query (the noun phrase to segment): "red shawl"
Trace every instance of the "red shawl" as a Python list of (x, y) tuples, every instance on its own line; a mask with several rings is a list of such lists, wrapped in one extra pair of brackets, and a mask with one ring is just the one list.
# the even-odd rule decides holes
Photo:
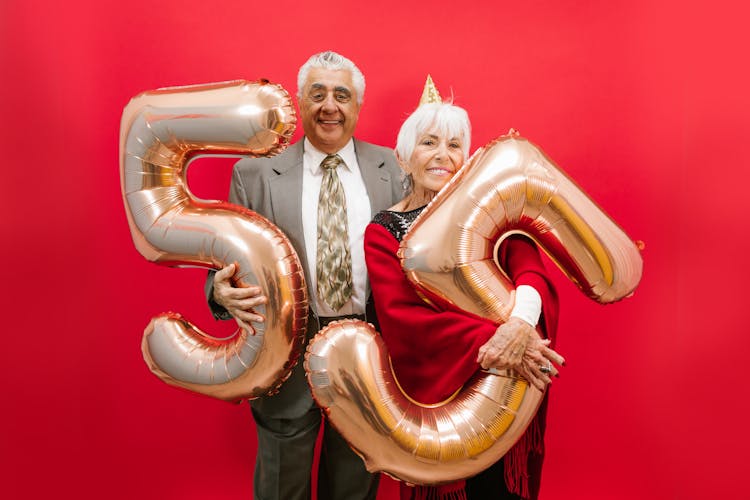
[[(480, 367), (476, 361), (478, 350), (495, 333), (497, 325), (485, 319), (469, 314), (447, 310), (428, 304), (422, 300), (404, 274), (397, 253), (399, 242), (390, 231), (378, 223), (370, 223), (365, 232), (365, 256), (381, 334), (388, 348), (395, 373), (402, 388), (415, 400), (428, 404), (444, 400), (464, 384)], [(558, 301), (554, 288), (547, 278), (545, 269), (538, 250), (532, 241), (520, 235), (513, 235), (501, 245), (498, 261), (516, 286), (523, 284), (533, 286), (542, 298), (542, 330), (553, 342), (557, 324)], [(506, 482), (508, 489), (526, 498), (530, 497), (526, 481), (526, 458), (530, 450), (542, 452), (542, 436), (532, 423), (525, 434), (506, 456)], [(464, 498), (462, 481), (437, 488), (418, 487), (414, 493), (416, 498)]]

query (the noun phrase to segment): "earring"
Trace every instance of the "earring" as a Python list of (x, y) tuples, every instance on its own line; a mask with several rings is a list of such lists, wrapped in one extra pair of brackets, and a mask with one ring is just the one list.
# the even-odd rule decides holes
[(401, 183), (403, 192), (405, 196), (411, 193), (413, 188), (413, 178), (412, 174), (408, 173), (408, 174), (404, 171), (402, 171), (401, 176)]

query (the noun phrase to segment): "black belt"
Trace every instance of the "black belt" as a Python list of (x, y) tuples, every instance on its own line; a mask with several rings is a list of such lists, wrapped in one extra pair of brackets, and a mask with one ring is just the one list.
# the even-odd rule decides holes
[(366, 315), (362, 314), (355, 314), (338, 316), (330, 317), (320, 317), (311, 311), (310, 315), (313, 320), (318, 322), (319, 326), (319, 329), (323, 329), (325, 327), (330, 323), (335, 321), (347, 319), (357, 319), (362, 321), (366, 321)]

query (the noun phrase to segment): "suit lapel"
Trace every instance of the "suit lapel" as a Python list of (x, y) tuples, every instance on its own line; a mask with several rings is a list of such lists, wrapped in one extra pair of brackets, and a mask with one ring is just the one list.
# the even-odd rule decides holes
[(390, 174), (384, 167), (385, 161), (378, 150), (365, 143), (355, 139), (354, 144), (361, 175), (362, 175), (370, 201), (371, 209), (371, 217), (379, 210), (385, 209), (391, 206), (391, 178)]
[(297, 251), (305, 272), (309, 274), (309, 268), (306, 256), (301, 204), (303, 184), (303, 139), (288, 147), (283, 157), (286, 161), (276, 163), (274, 170), (278, 175), (269, 179), (270, 200), (274, 221), (279, 227), (283, 227), (287, 236), (292, 242)]

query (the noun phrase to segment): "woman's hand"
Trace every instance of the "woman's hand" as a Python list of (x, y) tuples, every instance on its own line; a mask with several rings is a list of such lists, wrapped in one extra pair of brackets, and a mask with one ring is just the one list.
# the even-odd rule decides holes
[(518, 369), (522, 362), (527, 346), (532, 339), (532, 333), (536, 333), (533, 327), (521, 319), (511, 318), (506, 322), (498, 327), (493, 337), (478, 350), (477, 362), (485, 369), (493, 368), (500, 369)]
[(534, 337), (527, 347), (523, 362), (517, 369), (520, 374), (536, 387), (540, 390), (544, 390), (547, 384), (551, 383), (551, 376), (558, 377), (559, 373), (553, 363), (562, 366), (565, 362), (564, 358), (555, 351), (549, 347), (550, 341), (540, 337), (534, 328)]
[(484, 369), (513, 369), (517, 371), (538, 389), (544, 390), (547, 384), (551, 382), (550, 375), (557, 376), (558, 372), (552, 363), (560, 365), (564, 364), (564, 358), (548, 347), (549, 341), (541, 338), (535, 328), (528, 323), (518, 318), (512, 317), (509, 321), (500, 326), (490, 340), (479, 349), (477, 361)]

